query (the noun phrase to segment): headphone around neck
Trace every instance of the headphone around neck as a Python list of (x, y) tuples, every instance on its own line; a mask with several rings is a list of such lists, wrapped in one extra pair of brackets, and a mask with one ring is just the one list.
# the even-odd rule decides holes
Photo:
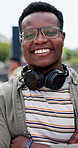
[(27, 65), (24, 67), (22, 72), (21, 73), (24, 80), (25, 85), (29, 88), (29, 89), (34, 90), (41, 88), (44, 86), (51, 89), (56, 90), (57, 90), (63, 86), (63, 82), (64, 83), (66, 78), (69, 74), (69, 72), (66, 65), (63, 64), (63, 66), (64, 72), (61, 71), (57, 69), (53, 70), (49, 73), (46, 75), (43, 74), (36, 70), (28, 70), (28, 65)]

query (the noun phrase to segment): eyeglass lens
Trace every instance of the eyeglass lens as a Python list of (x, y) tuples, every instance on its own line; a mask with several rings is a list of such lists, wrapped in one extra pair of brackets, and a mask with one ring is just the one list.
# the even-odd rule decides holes
[(24, 40), (29, 41), (34, 39), (37, 35), (38, 30), (41, 30), (42, 34), (46, 37), (51, 38), (57, 37), (58, 36), (58, 32), (59, 28), (58, 27), (50, 26), (45, 26), (47, 27), (38, 28), (28, 29), (24, 30), (23, 35), (22, 33), (22, 38), (23, 36)]

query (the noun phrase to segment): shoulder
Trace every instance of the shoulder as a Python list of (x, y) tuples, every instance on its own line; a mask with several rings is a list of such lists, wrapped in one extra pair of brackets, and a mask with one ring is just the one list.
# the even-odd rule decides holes
[(77, 72), (72, 69), (73, 68), (68, 68), (70, 73), (70, 78), (71, 76), (72, 81), (74, 84), (78, 84), (78, 73), (75, 73)]
[(0, 87), (0, 103), (1, 101), (1, 100), (6, 102), (11, 101), (14, 97), (18, 88), (19, 82), (19, 77), (16, 77), (6, 82), (1, 84)]
[(6, 82), (5, 82), (0, 85), (0, 95), (2, 91), (3, 92), (9, 91), (10, 92), (13, 87), (14, 83), (14, 80), (16, 83), (16, 79), (15, 78), (10, 80)]

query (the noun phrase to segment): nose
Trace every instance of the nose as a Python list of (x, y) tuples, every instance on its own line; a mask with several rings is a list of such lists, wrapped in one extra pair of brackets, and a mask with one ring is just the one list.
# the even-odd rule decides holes
[(47, 42), (49, 40), (40, 32), (42, 31), (39, 31), (37, 36), (35, 37), (34, 42), (36, 44), (42, 44)]

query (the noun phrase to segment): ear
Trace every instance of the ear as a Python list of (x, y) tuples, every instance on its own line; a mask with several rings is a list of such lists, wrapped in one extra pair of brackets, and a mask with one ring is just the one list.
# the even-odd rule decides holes
[(62, 32), (62, 43), (63, 47), (64, 45), (65, 36), (66, 36), (65, 32)]

